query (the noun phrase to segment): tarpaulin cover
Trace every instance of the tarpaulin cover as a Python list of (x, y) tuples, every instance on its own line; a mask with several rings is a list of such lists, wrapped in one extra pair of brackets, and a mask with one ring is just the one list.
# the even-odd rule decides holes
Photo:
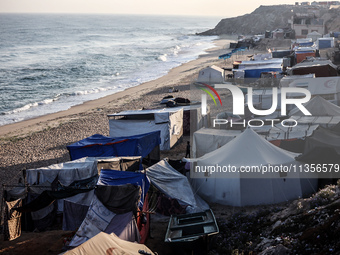
[(111, 211), (117, 214), (121, 214), (132, 211), (137, 213), (137, 208), (139, 201), (141, 198), (141, 187), (130, 184), (123, 185), (112, 186), (102, 185), (98, 185), (95, 192), (97, 197), (105, 206), (107, 208)]
[(85, 218), (89, 207), (93, 198), (94, 194), (94, 190), (91, 190), (91, 191), (79, 194), (69, 198), (64, 199), (63, 214), (63, 222), (62, 229), (66, 231), (68, 230), (73, 231), (77, 230)]
[(156, 131), (148, 133), (124, 137), (108, 137), (98, 134), (89, 137), (67, 146), (72, 160), (78, 159), (84, 157), (94, 157), (117, 156), (140, 156), (145, 157), (157, 146), (161, 143), (160, 135), (160, 131)]
[(26, 180), (29, 185), (38, 185), (47, 182), (51, 183), (57, 178), (60, 183), (65, 186), (69, 186), (73, 182), (77, 180), (82, 180), (93, 177), (98, 174), (96, 162), (94, 161), (86, 161), (86, 157), (82, 159), (80, 159), (63, 163), (51, 165), (47, 167), (45, 167), (34, 169), (30, 169), (26, 170)]
[(140, 237), (136, 223), (132, 211), (124, 214), (116, 214), (109, 210), (100, 202), (96, 196), (94, 196), (86, 216), (85, 218), (69, 245), (71, 247), (76, 247), (90, 239), (101, 232), (104, 232), (109, 234), (114, 233), (122, 239), (127, 240), (132, 242), (137, 241), (139, 243)]
[(181, 203), (189, 206), (188, 210), (191, 212), (195, 212), (204, 211), (210, 207), (204, 202), (200, 203), (202, 201), (197, 201), (193, 191), (187, 177), (177, 171), (167, 162), (167, 161), (163, 160), (158, 163), (146, 169), (146, 173), (152, 184), (159, 190), (166, 195), (171, 198), (177, 199)]
[(131, 172), (121, 171), (103, 169), (100, 174), (98, 182), (98, 185), (111, 185), (111, 186), (127, 184), (132, 184), (140, 186), (142, 190), (142, 194), (141, 199), (139, 206), (140, 209), (144, 208), (143, 207), (144, 199), (150, 185), (149, 181), (146, 175), (142, 173)]

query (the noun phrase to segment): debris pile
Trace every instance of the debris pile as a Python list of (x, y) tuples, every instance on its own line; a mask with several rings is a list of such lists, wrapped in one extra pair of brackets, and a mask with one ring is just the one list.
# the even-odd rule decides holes
[(216, 238), (212, 240), (212, 248), (209, 254), (306, 254), (336, 254), (340, 249), (340, 181), (335, 185), (327, 185), (309, 198), (296, 200), (291, 202), (288, 207), (280, 205), (262, 208), (260, 207), (255, 211), (248, 213), (245, 211), (238, 212), (227, 218), (219, 217), (217, 219), (219, 225), (220, 231)]

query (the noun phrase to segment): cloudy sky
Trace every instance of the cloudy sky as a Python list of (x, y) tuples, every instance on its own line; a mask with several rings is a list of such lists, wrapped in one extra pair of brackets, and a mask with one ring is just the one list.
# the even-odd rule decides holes
[(148, 14), (171, 15), (187, 15), (233, 17), (252, 12), (256, 8), (261, 5), (286, 4), (294, 4), (296, 0), (283, 0), (279, 2), (266, 0), (240, 0), (236, 1), (226, 0), (173, 0), (169, 1), (163, 0), (60, 0), (56, 1), (48, 0), (0, 0), (0, 12), (6, 12), (25, 13), (29, 12), (36, 13), (102, 13), (125, 14)]

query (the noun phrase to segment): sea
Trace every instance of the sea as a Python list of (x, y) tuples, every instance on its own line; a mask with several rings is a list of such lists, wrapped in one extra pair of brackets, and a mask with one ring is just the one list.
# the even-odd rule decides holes
[(160, 77), (168, 73), (170, 69), (195, 59), (207, 49), (214, 46), (213, 41), (218, 38), (214, 36), (199, 36), (195, 34), (215, 27), (222, 17), (167, 16), (88, 14), (7, 14), (1, 13), (0, 18), (0, 126), (68, 109), (73, 106), (109, 95)]

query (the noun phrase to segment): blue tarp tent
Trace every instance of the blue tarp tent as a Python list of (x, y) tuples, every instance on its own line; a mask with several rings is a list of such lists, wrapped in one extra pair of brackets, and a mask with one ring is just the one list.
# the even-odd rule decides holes
[(147, 174), (135, 172), (122, 171), (112, 170), (102, 169), (97, 183), (99, 185), (106, 185), (113, 186), (127, 184), (131, 184), (140, 186), (142, 190), (141, 200), (141, 204), (139, 206), (140, 209), (143, 208), (144, 199), (148, 190), (150, 186), (150, 183), (146, 175)]
[(140, 156), (145, 157), (157, 146), (161, 143), (160, 135), (160, 131), (155, 131), (153, 132), (137, 135), (126, 137), (108, 137), (98, 134), (89, 137), (67, 146), (67, 148), (69, 151), (71, 159), (74, 160), (85, 157), (96, 157), (119, 156)]

